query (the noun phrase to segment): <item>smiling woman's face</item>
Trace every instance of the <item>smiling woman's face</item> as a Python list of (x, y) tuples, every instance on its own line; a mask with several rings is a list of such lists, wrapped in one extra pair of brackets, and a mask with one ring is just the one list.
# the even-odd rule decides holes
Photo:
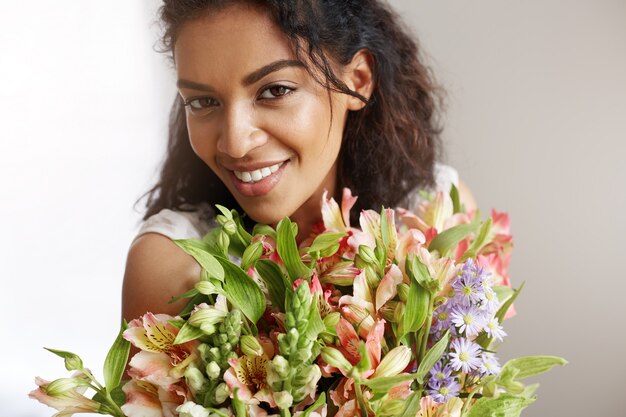
[(303, 227), (319, 219), (321, 197), (326, 188), (331, 196), (335, 190), (338, 157), (347, 113), (362, 107), (362, 103), (347, 95), (331, 93), (316, 82), (296, 58), (285, 36), (265, 12), (250, 6), (236, 5), (185, 23), (179, 31), (175, 47), (175, 59), (180, 93), (186, 103), (188, 131), (193, 149), (224, 183), (248, 215), (257, 221), (271, 224), (289, 215)]

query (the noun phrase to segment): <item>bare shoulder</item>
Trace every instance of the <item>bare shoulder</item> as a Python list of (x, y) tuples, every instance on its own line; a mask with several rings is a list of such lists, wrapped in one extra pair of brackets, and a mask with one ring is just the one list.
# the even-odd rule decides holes
[(180, 249), (175, 243), (165, 236), (155, 233), (146, 233), (135, 240), (129, 250), (124, 278), (122, 297), (122, 314), (126, 321), (138, 317), (148, 311), (158, 313), (177, 314), (184, 306), (187, 301), (183, 300), (172, 304), (166, 304), (170, 299), (183, 293), (191, 288), (198, 281), (201, 271), (200, 267), (195, 260)]
[(474, 195), (465, 183), (459, 180), (458, 186), (459, 196), (461, 202), (465, 207), (466, 211), (477, 209), (477, 204)]

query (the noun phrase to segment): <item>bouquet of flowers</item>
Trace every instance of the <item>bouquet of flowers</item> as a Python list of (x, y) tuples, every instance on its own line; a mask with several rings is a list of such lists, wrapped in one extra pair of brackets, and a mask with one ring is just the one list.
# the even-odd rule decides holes
[[(30, 396), (58, 410), (57, 417), (87, 412), (133, 417), (160, 416), (206, 417), (255, 416), (423, 416), (516, 416), (535, 399), (536, 384), (526, 386), (521, 380), (567, 362), (559, 357), (539, 356), (512, 359), (501, 366), (494, 352), (506, 335), (501, 321), (514, 314), (513, 303), (521, 290), (509, 287), (508, 267), (512, 245), (508, 215), (494, 211), (484, 222), (478, 212), (464, 212), (454, 185), (449, 195), (438, 193), (425, 200), (415, 214), (403, 209), (360, 212), (360, 229), (350, 225), (350, 210), (356, 200), (346, 188), (341, 205), (324, 195), (322, 221), (302, 244), (296, 244), (297, 226), (286, 217), (275, 228), (258, 224), (248, 233), (238, 213), (219, 206), (218, 226), (201, 240), (181, 240), (175, 242), (202, 266), (202, 279), (182, 297), (191, 299), (177, 317), (148, 313), (123, 326), (104, 363), (104, 385), (98, 382), (76, 354), (48, 349), (65, 359), (66, 368), (76, 374), (50, 382), (37, 378), (38, 387)], [(129, 381), (122, 381), (131, 343), (141, 350), (128, 363)], [(83, 394), (88, 388), (96, 392), (89, 398)]]

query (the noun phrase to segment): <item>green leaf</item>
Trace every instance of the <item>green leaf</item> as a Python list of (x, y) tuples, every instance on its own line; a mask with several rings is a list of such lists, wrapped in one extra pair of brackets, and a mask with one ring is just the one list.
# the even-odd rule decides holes
[(411, 282), (407, 301), (403, 318), (403, 335), (418, 331), (424, 324), (428, 313), (430, 293), (420, 285), (415, 282)]
[(410, 278), (419, 284), (426, 289), (428, 289), (431, 287), (430, 283), (433, 279), (429, 271), (427, 266), (423, 263), (420, 260), (415, 254), (409, 254), (406, 258), (405, 265), (405, 269)]
[(207, 296), (203, 294), (198, 294), (192, 298), (181, 311), (178, 315), (182, 317), (183, 317), (189, 314), (195, 307), (195, 306), (204, 302), (209, 302), (209, 300)]
[(326, 327), (322, 319), (319, 310), (318, 294), (312, 300), (310, 311), (309, 314), (307, 327), (305, 332), (305, 336), (310, 340), (315, 340), (318, 338), (319, 334), (325, 331)]
[(438, 361), (439, 361), (447, 347), (450, 338), (450, 334), (447, 330), (440, 340), (428, 350), (418, 368), (416, 374), (416, 378), (419, 383), (422, 384), (426, 375)]
[(450, 228), (437, 235), (431, 242), (428, 248), (431, 251), (438, 251), (441, 256), (444, 257), (448, 256), (449, 252), (462, 240), (471, 234), (476, 232), (480, 226), (480, 217), (476, 216), (472, 222), (467, 224), (461, 224)]
[(192, 289), (178, 296), (174, 297), (168, 301), (168, 304), (171, 304), (185, 298), (192, 298), (196, 296), (200, 292), (195, 288)]
[(512, 296), (502, 303), (495, 315), (499, 322), (502, 323), (505, 315), (508, 310), (518, 296), (522, 290), (525, 284), (523, 281), (519, 288), (515, 290)]
[(279, 223), (277, 227), (277, 250), (288, 272), (290, 278), (292, 282), (300, 278), (309, 278), (312, 272), (302, 261), (299, 254), (295, 238), (292, 231), (292, 223), (288, 218), (284, 218)]
[(529, 356), (508, 360), (502, 368), (502, 372), (507, 372), (510, 368), (517, 369), (516, 379), (523, 379), (532, 376), (547, 372), (555, 366), (559, 365), (562, 366), (568, 363), (565, 359), (553, 356)]
[(264, 224), (259, 224), (261, 223), (254, 225), (252, 234), (254, 235), (267, 236), (275, 240), (276, 240), (276, 232), (271, 226)]
[(243, 270), (226, 259), (219, 257), (215, 259), (218, 259), (225, 273), (223, 287), (227, 298), (236, 308), (240, 309), (247, 318), (253, 323), (257, 323), (264, 312), (266, 307), (264, 294), (255, 281), (246, 274)]
[(241, 267), (245, 272), (252, 266), (253, 266), (263, 253), (263, 246), (262, 242), (258, 241), (253, 243), (244, 250), (241, 263)]
[(64, 359), (65, 361), (65, 366), (68, 371), (79, 370), (83, 370), (83, 363), (81, 358), (77, 355), (71, 352), (59, 350), (48, 348), (43, 348)]
[(209, 245), (202, 241), (194, 239), (173, 240), (183, 251), (192, 256), (209, 274), (209, 275), (218, 279), (221, 281), (224, 279), (224, 271), (222, 267), (215, 257), (209, 251), (210, 249)]
[(496, 285), (498, 286), (493, 286), (492, 288), (496, 294), (500, 303), (502, 303), (509, 299), (514, 293), (514, 289), (508, 286), (500, 285)]
[(453, 183), (451, 186), (450, 193), (450, 197), (452, 201), (453, 205), (453, 213), (455, 214), (459, 213), (463, 211), (462, 206), (460, 202), (460, 197), (458, 189)]
[(416, 391), (411, 394), (406, 400), (406, 405), (402, 413), (399, 417), (415, 417), (420, 409), (421, 391)]
[(130, 342), (123, 338), (123, 333), (128, 327), (126, 322), (124, 320), (117, 337), (110, 349), (105, 359), (103, 371), (106, 389), (110, 392), (119, 385), (128, 359), (130, 348)]
[(223, 206), (222, 205), (216, 204), (215, 207), (228, 219), (233, 219), (233, 215), (230, 210)]
[(285, 289), (292, 284), (287, 283), (287, 279), (278, 265), (272, 261), (266, 260), (259, 260), (256, 264), (256, 269), (260, 276), (262, 278), (266, 285), (271, 303), (274, 307), (279, 309), (281, 312), (285, 312)]
[(478, 237), (474, 240), (468, 249), (463, 255), (460, 260), (460, 262), (464, 262), (467, 258), (475, 258), (477, 254), (482, 248), (485, 244), (489, 236), (491, 230), (492, 222), (492, 218), (490, 217), (483, 223), (478, 233)]
[(345, 233), (326, 232), (321, 234), (316, 237), (311, 245), (307, 250), (308, 253), (321, 252), (326, 250), (339, 244), (337, 242), (347, 234)]
[(189, 322), (185, 322), (183, 326), (179, 331), (173, 343), (175, 345), (182, 344), (190, 341), (195, 340), (203, 336), (204, 334), (199, 328), (192, 326)]
[(534, 399), (530, 399), (506, 393), (502, 393), (496, 398), (479, 398), (470, 409), (466, 416), (469, 417), (518, 417), (524, 408), (534, 402)]
[(395, 376), (383, 377), (376, 377), (362, 381), (362, 384), (367, 386), (375, 392), (387, 392), (392, 388), (403, 382), (412, 380), (416, 378), (416, 374), (400, 374)]

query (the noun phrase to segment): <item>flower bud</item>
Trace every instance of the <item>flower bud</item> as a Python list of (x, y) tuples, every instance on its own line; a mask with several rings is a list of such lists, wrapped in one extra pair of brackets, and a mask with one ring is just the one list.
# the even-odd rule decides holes
[(223, 320), (227, 313), (219, 310), (213, 307), (204, 307), (206, 308), (201, 308), (192, 313), (188, 320), (188, 323), (193, 326), (201, 328), (203, 324), (208, 324), (215, 325)]
[(397, 292), (400, 300), (405, 303), (407, 302), (409, 291), (409, 285), (405, 283), (400, 283), (402, 284), (397, 285)]
[(223, 230), (229, 235), (233, 235), (235, 234), (237, 230), (237, 226), (235, 222), (232, 220), (227, 220), (222, 226)]
[(369, 246), (365, 245), (359, 245), (358, 252), (359, 257), (365, 262), (371, 264), (375, 265), (379, 262), (378, 261), (374, 252)]
[(211, 413), (202, 406), (191, 401), (187, 401), (181, 405), (176, 408), (176, 410), (178, 413), (179, 417), (210, 417)]
[(194, 366), (190, 366), (185, 372), (184, 374), (187, 384), (192, 390), (197, 392), (201, 390), (203, 386), (207, 381), (200, 370)]
[(398, 346), (387, 353), (381, 361), (372, 377), (385, 377), (394, 376), (402, 372), (409, 364), (411, 357), (411, 350), (406, 346)]
[(243, 353), (248, 356), (261, 356), (264, 352), (262, 347), (258, 340), (254, 336), (248, 335), (243, 335), (240, 339), (240, 346)]
[(61, 378), (53, 381), (48, 384), (42, 389), (51, 397), (57, 397), (64, 394), (66, 392), (74, 389), (81, 386), (88, 386), (89, 382), (79, 378)]
[(275, 372), (281, 377), (282, 377), (286, 376), (289, 372), (290, 368), (289, 363), (286, 358), (280, 355), (276, 355), (272, 360), (272, 366)]
[(200, 330), (206, 335), (211, 335), (215, 333), (216, 331), (216, 326), (210, 323), (202, 323), (200, 326)]
[(343, 355), (338, 349), (326, 346), (321, 349), (321, 355), (323, 360), (330, 365), (337, 368), (347, 371), (351, 369), (352, 365)]
[(293, 403), (293, 398), (291, 394), (287, 391), (279, 391), (281, 392), (276, 392), (272, 395), (279, 409), (286, 409), (290, 407)]
[(224, 254), (227, 254), (230, 243), (230, 239), (228, 235), (224, 231), (220, 231), (222, 232), (218, 233), (217, 240), (217, 244)]
[(263, 254), (263, 247), (262, 242), (258, 241), (253, 243), (245, 249), (242, 258), (241, 264), (243, 269), (246, 270), (251, 266), (253, 266), (256, 262)]
[(396, 323), (397, 321), (395, 315), (397, 308), (400, 303), (396, 301), (390, 300), (391, 301), (387, 301), (381, 308), (380, 311), (384, 319), (388, 321), (389, 322)]
[(226, 383), (220, 383), (216, 388), (214, 393), (215, 397), (215, 401), (218, 405), (219, 404), (223, 403), (229, 397), (230, 393), (230, 391)]
[(332, 333), (336, 333), (335, 330), (336, 327), (339, 322), (341, 316), (339, 312), (332, 312), (327, 315), (323, 320), (324, 324), (326, 327), (326, 329)]
[(381, 278), (372, 266), (368, 266), (364, 269), (365, 273), (365, 276), (367, 284), (369, 288), (377, 288), (380, 283), (381, 279)]
[(220, 351), (222, 355), (225, 355), (232, 351), (232, 346), (231, 344), (227, 342), (220, 347)]
[(221, 373), (221, 369), (219, 365), (218, 365), (216, 361), (212, 361), (207, 364), (206, 369), (206, 373), (208, 377), (212, 380), (218, 379)]
[(396, 306), (394, 313), (393, 320), (394, 318), (393, 322), (398, 323), (402, 323), (405, 312), (406, 305), (403, 303), (398, 303)]

